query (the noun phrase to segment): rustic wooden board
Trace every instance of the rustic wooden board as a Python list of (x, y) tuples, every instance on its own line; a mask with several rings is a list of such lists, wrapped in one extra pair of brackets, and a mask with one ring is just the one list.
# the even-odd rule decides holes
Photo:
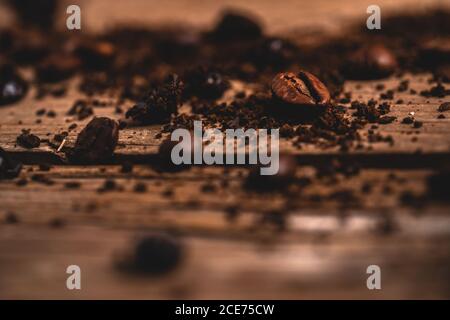
[[(259, 242), (245, 242), (207, 236), (183, 237), (185, 248), (185, 256), (178, 269), (171, 274), (161, 278), (146, 278), (121, 273), (115, 268), (114, 259), (127, 247), (134, 234), (124, 229), (107, 229), (95, 227), (74, 227), (50, 230), (44, 227), (2, 226), (0, 234), (0, 297), (5, 298), (27, 298), (32, 297), (74, 299), (88, 298), (163, 299), (236, 299), (243, 298), (266, 299), (347, 298), (369, 299), (392, 298), (437, 298), (448, 297), (448, 236), (428, 240), (418, 237), (372, 237), (354, 238), (350, 246), (348, 240), (337, 237), (306, 239), (295, 243)], [(371, 264), (379, 264), (382, 268), (383, 281), (381, 291), (369, 291), (366, 287), (366, 267)], [(73, 292), (65, 289), (66, 267), (73, 264), (80, 265), (82, 272), (82, 290)]]
[[(394, 146), (384, 142), (371, 144), (371, 150), (350, 151), (350, 153), (369, 157), (380, 154), (394, 154), (417, 155), (420, 151), (420, 156), (433, 154), (444, 155), (445, 160), (450, 152), (450, 118), (442, 119), (437, 119), (438, 113), (437, 108), (446, 99), (434, 98), (427, 98), (417, 95), (403, 93), (396, 95), (390, 115), (397, 116), (397, 121), (391, 124), (381, 125), (377, 131), (384, 136), (391, 135), (394, 139)], [(38, 149), (26, 150), (16, 144), (15, 139), (22, 129), (30, 129), (35, 134), (43, 138), (52, 138), (54, 134), (66, 131), (70, 124), (66, 122), (74, 118), (67, 116), (67, 112), (73, 104), (80, 96), (73, 83), (67, 96), (63, 98), (50, 98), (40, 101), (33, 99), (34, 92), (30, 93), (28, 98), (12, 106), (0, 108), (0, 146), (9, 151), (19, 153), (26, 160), (30, 153), (34, 154), (36, 159), (59, 158), (63, 154), (56, 154), (55, 150), (43, 143)], [(160, 131), (160, 126), (152, 126), (128, 128), (120, 132), (119, 146), (116, 150), (117, 159), (134, 159), (156, 154), (160, 143), (164, 137), (158, 139), (154, 136)], [(396, 88), (401, 80), (396, 78), (380, 81), (370, 81), (361, 83), (353, 82), (348, 83), (344, 91), (353, 91), (353, 97), (365, 101), (379, 96), (380, 92), (375, 89), (376, 84), (383, 83), (387, 89)], [(292, 146), (290, 141), (281, 141), (281, 152), (287, 152), (307, 157), (328, 154), (339, 154), (338, 149), (323, 149), (314, 145), (305, 145), (300, 149)], [(94, 112), (96, 116), (107, 116), (118, 119), (122, 116), (114, 113), (115, 101), (109, 96), (99, 100), (111, 102), (111, 107), (97, 107)], [(425, 80), (430, 77), (426, 75), (410, 76), (411, 87), (419, 92), (429, 87)], [(401, 124), (401, 120), (411, 112), (415, 112), (415, 119), (423, 121), (423, 128), (414, 130), (411, 125)], [(34, 112), (42, 108), (55, 111), (58, 115), (54, 118), (40, 117), (43, 123), (36, 123), (37, 117)], [(75, 123), (79, 126), (69, 134), (67, 145), (73, 145), (77, 134), (90, 119)], [(361, 135), (367, 140), (367, 130), (370, 124), (366, 128), (361, 130)], [(405, 102), (399, 105), (394, 102), (400, 98)], [(183, 110), (189, 110), (187, 105)], [(131, 106), (130, 102), (125, 108)]]
[[(46, 145), (28, 151), (15, 145), (15, 139), (22, 129), (28, 128), (43, 139), (68, 129), (66, 113), (77, 99), (84, 97), (76, 91), (77, 79), (73, 79), (66, 97), (35, 100), (34, 89), (18, 104), (0, 108), (0, 146), (27, 164), (20, 176), (28, 178), (37, 173), (54, 180), (53, 186), (31, 181), (25, 186), (17, 186), (16, 181), (0, 181), (0, 298), (53, 298), (76, 299), (84, 298), (191, 299), (245, 298), (250, 299), (360, 298), (449, 298), (450, 220), (448, 205), (436, 204), (413, 208), (401, 205), (399, 198), (405, 190), (421, 196), (426, 190), (425, 181), (432, 170), (450, 160), (450, 118), (438, 120), (437, 106), (446, 99), (426, 98), (406, 92), (396, 94), (390, 115), (399, 117), (395, 123), (379, 126), (378, 133), (393, 136), (396, 144), (376, 143), (372, 149), (341, 154), (333, 149), (323, 150), (313, 146), (294, 147), (287, 141), (281, 141), (282, 151), (296, 154), (300, 163), (309, 164), (329, 163), (332, 156), (356, 161), (368, 167), (355, 177), (333, 181), (313, 179), (312, 185), (292, 188), (295, 196), (288, 201), (281, 195), (250, 195), (241, 188), (247, 169), (233, 167), (225, 177), (223, 168), (201, 167), (174, 174), (157, 172), (145, 165), (135, 166), (132, 174), (122, 174), (118, 165), (80, 167), (61, 164), (61, 155)], [(289, 0), (282, 5), (270, 0), (240, 1), (236, 0), (167, 2), (138, 0), (131, 6), (124, 2), (81, 1), (84, 32), (97, 32), (117, 23), (135, 22), (153, 26), (182, 19), (187, 23), (201, 28), (210, 27), (223, 7), (242, 7), (263, 17), (267, 34), (296, 29), (313, 35), (337, 32), (356, 19), (364, 23), (368, 1), (347, 0), (336, 2), (318, 0), (312, 3)], [(173, 274), (160, 278), (145, 278), (122, 273), (114, 267), (115, 257), (130, 244), (131, 239), (140, 231), (177, 231), (186, 250), (185, 260)], [(160, 126), (123, 129), (116, 153), (117, 161), (151, 162), (162, 139), (155, 138)], [(375, 85), (384, 84), (387, 89), (395, 89), (402, 79), (392, 78), (381, 81), (347, 82), (345, 91), (353, 91), (353, 98), (365, 101), (380, 96)], [(436, 4), (447, 5), (437, 0), (418, 1), (412, 0), (393, 1), (379, 0), (383, 16), (410, 8), (419, 9)], [(79, 293), (65, 289), (66, 266), (77, 263), (82, 268), (83, 288)], [(366, 267), (371, 264), (381, 265), (383, 278), (381, 291), (369, 291), (366, 287)], [(286, 218), (286, 231), (280, 232), (275, 225), (261, 224), (261, 217), (274, 210)], [(352, 191), (359, 201), (343, 209), (343, 203), (326, 197), (340, 190)], [(429, 74), (405, 75), (416, 92), (429, 88)], [(119, 118), (114, 112), (115, 98), (104, 96), (99, 100), (112, 102), (110, 106), (94, 108), (95, 115)], [(399, 122), (410, 112), (415, 112), (415, 118), (425, 123), (419, 131)], [(97, 193), (106, 178), (113, 178), (125, 190)], [(210, 183), (219, 186), (226, 177), (230, 187), (211, 193), (202, 192), (203, 184)], [(37, 125), (35, 112), (42, 108), (57, 112), (56, 118), (40, 117), (42, 123)], [(72, 146), (77, 134), (90, 119), (85, 119), (70, 133), (67, 144)], [(226, 216), (227, 207), (240, 206), (238, 217), (232, 221)], [(57, 163), (49, 172), (40, 172), (35, 164), (44, 162)], [(299, 166), (297, 176), (313, 176), (314, 168)], [(132, 189), (137, 182), (146, 183), (147, 193), (135, 193)], [(374, 185), (370, 196), (364, 196), (360, 190), (367, 181)], [(66, 189), (63, 184), (75, 181), (81, 184), (81, 189)], [(11, 23), (8, 14), (1, 8), (0, 23)], [(11, 212), (20, 220), (18, 224), (6, 224)], [(394, 172), (398, 179), (387, 182), (387, 176)], [(61, 228), (52, 227), (56, 220), (65, 222)], [(173, 190), (175, 196), (165, 197), (166, 190)], [(128, 102), (122, 106), (125, 111), (132, 104)], [(360, 132), (366, 136), (368, 126)], [(320, 201), (310, 199), (322, 195)]]

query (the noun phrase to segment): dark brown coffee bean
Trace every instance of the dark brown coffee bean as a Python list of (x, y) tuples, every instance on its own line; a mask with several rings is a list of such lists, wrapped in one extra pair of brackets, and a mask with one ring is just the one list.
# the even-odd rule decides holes
[(449, 111), (450, 109), (450, 102), (444, 102), (446, 103), (442, 103), (438, 108), (438, 111), (441, 112)]
[(87, 102), (83, 100), (77, 100), (71, 108), (67, 113), (67, 115), (77, 116), (78, 120), (82, 120), (94, 114), (93, 107), (89, 106)]
[(150, 234), (143, 237), (137, 241), (131, 254), (127, 261), (123, 261), (123, 265), (130, 271), (151, 276), (157, 276), (162, 275), (174, 270), (180, 263), (183, 257), (183, 248), (177, 239), (165, 234)]
[(75, 147), (69, 156), (72, 161), (87, 163), (95, 163), (102, 162), (112, 157), (118, 141), (119, 128), (117, 122), (111, 119), (104, 117), (101, 117), (92, 119), (83, 130), (79, 134), (76, 141)]
[(190, 143), (187, 141), (177, 142), (179, 141), (172, 141), (169, 137), (160, 144), (156, 166), (156, 169), (163, 172), (176, 172), (188, 169), (190, 166), (186, 164), (182, 164), (178, 165), (174, 164), (172, 160), (171, 153), (173, 148), (180, 143), (184, 144), (183, 150), (190, 150), (191, 162), (193, 159), (193, 149), (194, 151), (193, 139), (191, 139)]
[(229, 40), (250, 39), (259, 38), (262, 34), (262, 29), (258, 22), (252, 18), (242, 15), (241, 13), (228, 11), (224, 14), (212, 33), (213, 39), (218, 40)]
[(0, 106), (14, 103), (22, 99), (26, 95), (28, 88), (27, 83), (15, 72), (14, 68), (10, 65), (0, 65)]
[(19, 174), (22, 168), (22, 164), (16, 162), (7, 154), (5, 150), (0, 147), (0, 179), (9, 179), (16, 178)]
[(256, 166), (251, 169), (248, 175), (244, 184), (244, 187), (248, 189), (253, 191), (262, 192), (283, 191), (294, 181), (297, 164), (295, 156), (291, 155), (281, 154), (279, 157), (279, 170), (276, 174), (272, 175), (262, 175), (260, 170), (261, 168), (260, 166)]
[(395, 55), (387, 48), (380, 44), (375, 44), (377, 45), (368, 46), (361, 48), (351, 55), (344, 71), (345, 74), (348, 78), (358, 80), (380, 79), (391, 75), (396, 69), (398, 64)]
[(273, 78), (271, 88), (274, 96), (285, 103), (295, 105), (309, 106), (318, 105), (325, 105), (329, 103), (331, 98), (328, 90), (324, 84), (317, 78), (313, 75), (305, 71), (301, 71), (297, 75), (290, 72), (284, 73), (280, 73)]
[(30, 133), (29, 130), (24, 130), (17, 138), (16, 140), (17, 144), (24, 148), (29, 149), (36, 148), (40, 146), (41, 141), (39, 137), (35, 135)]

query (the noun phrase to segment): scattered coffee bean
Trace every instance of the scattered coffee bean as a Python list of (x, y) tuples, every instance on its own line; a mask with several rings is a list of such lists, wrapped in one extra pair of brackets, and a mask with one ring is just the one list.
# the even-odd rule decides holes
[(384, 78), (392, 74), (397, 69), (397, 60), (393, 53), (386, 47), (380, 44), (365, 46), (357, 51), (349, 57), (349, 60), (344, 70), (346, 75), (351, 79), (360, 80), (379, 79)]
[(378, 121), (379, 124), (388, 124), (393, 122), (397, 119), (396, 118), (395, 116), (382, 116), (384, 117), (380, 117)]
[(441, 112), (445, 112), (450, 110), (450, 102), (446, 102), (442, 103), (438, 108), (438, 111)]
[(97, 189), (97, 192), (100, 193), (108, 192), (113, 191), (122, 191), (122, 188), (117, 184), (115, 180), (111, 179), (106, 179), (101, 187)]
[(402, 123), (405, 124), (413, 124), (414, 122), (414, 118), (410, 116), (403, 118)]
[(72, 161), (86, 163), (99, 163), (107, 160), (112, 157), (118, 141), (119, 131), (117, 122), (111, 119), (104, 117), (101, 117), (92, 119), (79, 134), (76, 141), (74, 149), (69, 152), (68, 156)]
[(319, 105), (325, 105), (329, 103), (331, 98), (328, 90), (324, 84), (317, 78), (313, 75), (305, 71), (301, 71), (297, 75), (290, 72), (284, 73), (280, 73), (273, 78), (271, 87), (274, 97), (286, 103), (292, 105), (312, 106)]
[[(164, 172), (176, 172), (189, 169), (190, 165), (185, 164), (181, 164), (177, 165), (173, 163), (171, 154), (174, 147), (180, 143), (176, 141), (171, 141), (171, 139), (167, 138), (160, 144), (158, 152), (158, 160), (156, 166), (156, 170)], [(193, 140), (189, 142), (183, 140), (181, 143), (184, 145), (182, 150), (191, 150), (191, 160), (193, 156), (194, 145), (193, 144)]]
[(144, 101), (138, 103), (127, 111), (125, 115), (126, 117), (131, 119), (138, 124), (145, 124), (164, 123), (170, 120), (171, 115), (178, 113), (178, 108), (181, 103), (181, 99), (184, 85), (177, 75), (173, 74), (166, 79), (163, 85), (153, 88), (147, 95)]
[(28, 86), (24, 80), (18, 75), (12, 66), (8, 65), (0, 65), (0, 106), (14, 103), (22, 99), (26, 94), (28, 90)]
[(168, 273), (172, 271), (181, 263), (184, 253), (183, 248), (178, 240), (166, 234), (151, 234), (141, 238), (134, 246), (134, 248), (128, 260), (122, 262), (122, 266), (130, 271), (151, 276), (160, 276)]
[(214, 40), (221, 40), (225, 41), (234, 40), (232, 41), (241, 40), (254, 39), (260, 37), (262, 34), (262, 29), (257, 21), (251, 18), (247, 15), (242, 15), (241, 13), (229, 11), (230, 12), (225, 12), (221, 19), (216, 26), (211, 35)]
[(41, 141), (39, 137), (35, 135), (30, 133), (30, 130), (22, 130), (22, 134), (19, 135), (16, 140), (17, 144), (24, 148), (29, 149), (36, 148), (40, 146)]
[(282, 191), (289, 187), (289, 186), (295, 179), (295, 175), (297, 163), (295, 156), (283, 154), (279, 156), (279, 169), (277, 173), (273, 175), (262, 175), (260, 171), (261, 167), (257, 166), (251, 169), (244, 183), (244, 187), (250, 190), (261, 192)]
[(94, 114), (92, 106), (88, 106), (87, 102), (83, 100), (77, 100), (71, 108), (67, 113), (67, 115), (77, 116), (78, 120), (83, 120), (88, 117)]
[(14, 161), (7, 153), (5, 150), (0, 147), (0, 180), (3, 179), (11, 179), (16, 178), (19, 174), (22, 168), (22, 164)]

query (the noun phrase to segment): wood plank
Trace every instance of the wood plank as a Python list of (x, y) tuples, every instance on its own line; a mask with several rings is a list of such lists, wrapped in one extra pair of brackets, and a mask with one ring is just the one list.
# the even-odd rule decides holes
[[(390, 114), (398, 118), (396, 122), (386, 125), (380, 125), (377, 131), (384, 136), (392, 135), (394, 142), (394, 146), (387, 143), (377, 143), (371, 144), (372, 150), (351, 150), (349, 155), (356, 155), (361, 158), (387, 154), (400, 155), (411, 155), (428, 158), (435, 165), (437, 161), (430, 155), (437, 155), (442, 157), (444, 161), (449, 159), (450, 151), (450, 118), (437, 120), (438, 113), (436, 108), (445, 100), (438, 98), (427, 98), (415, 95), (402, 94), (397, 96), (404, 100), (403, 104), (394, 103)], [(53, 98), (41, 101), (34, 101), (32, 92), (28, 98), (13, 106), (0, 108), (1, 123), (0, 128), (0, 146), (8, 151), (18, 153), (25, 160), (35, 153), (46, 159), (58, 159), (61, 155), (45, 144), (36, 149), (28, 150), (16, 145), (15, 140), (23, 128), (27, 128), (42, 138), (51, 138), (54, 134), (66, 131), (69, 125), (66, 121), (72, 119), (65, 114), (79, 96), (74, 88), (76, 80), (73, 80), (72, 88), (67, 97), (60, 99)], [(157, 153), (158, 146), (164, 138), (155, 138), (160, 129), (160, 125), (130, 128), (121, 131), (118, 148), (116, 150), (117, 160), (141, 160)], [(363, 84), (353, 82), (349, 82), (346, 87), (346, 91), (351, 90), (355, 98), (366, 101), (380, 94), (375, 88), (376, 84), (383, 83), (388, 88), (395, 88), (401, 80), (392, 78), (384, 81), (370, 81)], [(296, 154), (301, 158), (316, 157), (332, 154), (340, 154), (336, 148), (324, 150), (316, 145), (302, 145), (301, 149), (294, 147), (290, 141), (282, 140), (280, 146), (281, 151)], [(426, 87), (427, 75), (410, 76), (411, 87), (419, 92)], [(411, 112), (415, 112), (415, 119), (423, 121), (423, 127), (419, 129), (413, 129), (411, 125), (406, 125), (399, 122)], [(42, 117), (42, 124), (36, 124), (35, 111), (44, 107), (48, 110), (54, 110), (57, 114), (56, 118), (48, 118)], [(114, 99), (110, 107), (95, 108), (95, 116), (107, 116), (117, 119), (121, 116), (114, 113)], [(90, 119), (78, 122), (78, 127), (69, 134), (67, 144), (69, 146), (74, 144), (77, 134)], [(367, 130), (370, 124), (360, 131), (367, 148)], [(40, 158), (35, 155), (35, 159)]]
[[(245, 242), (209, 237), (182, 237), (185, 256), (178, 268), (167, 276), (151, 278), (121, 273), (115, 267), (115, 258), (128, 247), (135, 233), (126, 230), (106, 229), (95, 227), (72, 227), (62, 230), (49, 230), (45, 227), (1, 226), (0, 239), (0, 298), (111, 299), (123, 298), (128, 299), (279, 299), (344, 298), (373, 299), (406, 298), (448, 298), (450, 294), (448, 284), (448, 238), (431, 240), (425, 240), (419, 237), (393, 238), (368, 237), (351, 242), (334, 239), (318, 242), (313, 240), (290, 244), (259, 242)], [(366, 267), (372, 264), (380, 265), (382, 272), (382, 291), (371, 291), (366, 288)], [(82, 271), (82, 290), (69, 291), (65, 287), (67, 265), (78, 264)]]
[[(174, 228), (187, 232), (213, 233), (252, 237), (278, 230), (277, 222), (285, 223), (288, 233), (303, 232), (306, 224), (316, 226), (319, 230), (306, 229), (313, 233), (321, 230), (321, 220), (332, 226), (332, 231), (347, 230), (342, 225), (350, 216), (350, 231), (356, 223), (360, 231), (373, 232), (389, 218), (388, 222), (399, 226), (405, 233), (412, 233), (424, 223), (429, 233), (438, 232), (449, 223), (448, 205), (428, 203), (411, 207), (402, 204), (402, 195), (406, 193), (421, 197), (426, 191), (426, 178), (431, 172), (426, 170), (396, 171), (395, 178), (390, 178), (393, 170), (364, 169), (359, 175), (347, 178), (338, 175), (334, 180), (314, 178), (315, 170), (311, 167), (298, 167), (297, 178), (310, 178), (312, 182), (308, 185), (294, 184), (287, 194), (280, 193), (264, 194), (253, 193), (243, 187), (246, 169), (237, 168), (226, 171), (227, 186), (223, 187), (224, 171), (218, 167), (198, 167), (184, 172), (159, 174), (148, 166), (135, 166), (131, 174), (120, 173), (120, 166), (83, 167), (71, 166), (56, 166), (47, 172), (38, 171), (37, 166), (26, 166), (21, 176), (30, 182), (25, 186), (16, 185), (17, 180), (0, 182), (0, 200), (4, 219), (12, 211), (22, 223), (44, 225), (51, 223), (58, 218), (67, 223), (130, 227)], [(107, 179), (114, 179), (120, 190), (97, 192)], [(52, 186), (32, 180), (34, 173), (52, 181)], [(139, 193), (132, 191), (137, 182), (147, 185), (147, 192)], [(68, 182), (79, 182), (80, 189), (68, 189), (64, 186)], [(230, 221), (229, 208), (237, 208), (238, 216)], [(262, 218), (282, 216), (266, 226)], [(204, 190), (205, 185), (216, 187), (211, 193)], [(362, 191), (365, 185), (370, 185), (370, 194)]]

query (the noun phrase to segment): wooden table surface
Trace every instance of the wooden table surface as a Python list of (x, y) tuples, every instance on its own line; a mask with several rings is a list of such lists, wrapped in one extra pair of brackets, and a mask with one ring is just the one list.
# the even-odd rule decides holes
[[(288, 201), (292, 210), (286, 214), (286, 229), (281, 232), (273, 225), (260, 223), (263, 216), (286, 209), (286, 198), (279, 195), (250, 195), (241, 188), (247, 170), (243, 168), (228, 168), (226, 178), (223, 167), (197, 167), (178, 173), (158, 173), (144, 163), (156, 153), (161, 140), (155, 137), (158, 125), (121, 130), (116, 159), (137, 161), (132, 173), (122, 173), (120, 165), (76, 166), (63, 164), (58, 153), (44, 144), (29, 151), (16, 145), (16, 137), (24, 127), (41, 137), (67, 130), (67, 111), (81, 95), (75, 88), (78, 80), (73, 78), (68, 94), (62, 98), (34, 99), (34, 88), (20, 103), (0, 108), (0, 145), (26, 164), (20, 176), (29, 178), (35, 172), (53, 180), (52, 186), (33, 181), (24, 186), (17, 185), (17, 180), (0, 181), (0, 227), (0, 298), (51, 298), (74, 299), (90, 298), (160, 299), (231, 299), (235, 298), (258, 299), (355, 298), (369, 299), (428, 298), (450, 298), (450, 218), (448, 205), (404, 206), (400, 196), (406, 192), (420, 195), (426, 191), (426, 178), (438, 165), (450, 160), (450, 118), (437, 120), (437, 108), (445, 99), (423, 97), (406, 92), (395, 95), (404, 103), (393, 103), (391, 115), (399, 117), (394, 123), (380, 126), (379, 133), (393, 136), (395, 144), (375, 143), (370, 151), (352, 151), (345, 155), (346, 159), (356, 159), (365, 165), (359, 175), (334, 181), (313, 179), (313, 183), (297, 191), (299, 195)], [(203, 27), (211, 25), (220, 8), (232, 6), (251, 10), (262, 18), (268, 33), (276, 33), (305, 26), (332, 33), (357, 18), (365, 23), (365, 9), (370, 1), (284, 1), (283, 5), (275, 1), (141, 1), (80, 1), (84, 22), (83, 32), (98, 32), (109, 26), (130, 21), (145, 24), (180, 21)], [(181, 239), (185, 252), (184, 259), (174, 272), (166, 276), (151, 278), (121, 273), (115, 266), (116, 256), (126, 250), (135, 236), (144, 231), (174, 231)], [(380, 96), (375, 85), (382, 83), (388, 88), (396, 88), (402, 79), (411, 79), (410, 87), (418, 92), (429, 87), (430, 74), (408, 75), (401, 79), (391, 78), (380, 81), (346, 82), (346, 91), (351, 90), (354, 97), (364, 101)], [(311, 146), (301, 149), (293, 148), (289, 141), (282, 141), (281, 150), (293, 153), (304, 163), (296, 172), (300, 178), (314, 175), (312, 164), (343, 156), (335, 149), (324, 150)], [(445, 2), (408, 0), (394, 1), (378, 1), (383, 14), (404, 10), (420, 10)], [(68, 291), (65, 286), (67, 265), (80, 265), (82, 272), (82, 290)], [(366, 268), (374, 263), (382, 269), (382, 290), (368, 290)], [(330, 195), (343, 189), (356, 194), (357, 198), (346, 208)], [(415, 118), (423, 122), (423, 128), (416, 130), (399, 122), (410, 112), (415, 112)], [(106, 178), (113, 178), (124, 190), (97, 193)], [(36, 124), (35, 112), (42, 107), (57, 112), (56, 118), (42, 117), (42, 124)], [(77, 134), (90, 119), (77, 121), (78, 127), (69, 134), (67, 145), (73, 144)], [(113, 106), (95, 109), (95, 114), (118, 118)], [(206, 183), (218, 186), (226, 179), (230, 187), (207, 193), (203, 188)], [(235, 221), (228, 218), (227, 208), (238, 205), (241, 212)], [(133, 192), (136, 182), (144, 182), (149, 190), (144, 193)], [(54, 164), (50, 171), (40, 172), (37, 164), (50, 161)], [(368, 197), (360, 192), (365, 183), (373, 184), (373, 191)], [(65, 189), (66, 182), (80, 182), (80, 189)], [(17, 216), (19, 223), (5, 223), (11, 212)], [(63, 227), (54, 228), (55, 221), (64, 221)], [(313, 200), (318, 194), (322, 196), (320, 201)], [(396, 179), (388, 179), (394, 172)]]

